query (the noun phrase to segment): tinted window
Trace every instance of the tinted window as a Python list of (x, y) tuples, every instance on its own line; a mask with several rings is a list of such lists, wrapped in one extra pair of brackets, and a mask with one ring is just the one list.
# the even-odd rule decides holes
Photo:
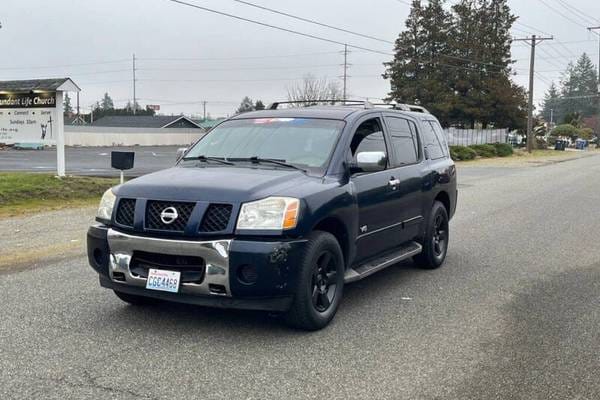
[(290, 163), (315, 168), (323, 168), (327, 161), (336, 143), (344, 124), (343, 121), (318, 119), (294, 118), (262, 118), (260, 119), (249, 119), (231, 120), (223, 123), (216, 127), (203, 137), (189, 152), (186, 156), (191, 158), (203, 155), (209, 157), (236, 158), (258, 157), (280, 159)]
[(423, 124), (422, 137), (424, 146), (427, 150), (430, 159), (437, 159), (442, 158), (446, 155), (437, 137), (433, 127), (426, 120)]
[(411, 130), (408, 120), (402, 118), (392, 117), (386, 117), (386, 122), (390, 131), (392, 146), (395, 150), (397, 160), (395, 161), (397, 166), (411, 164), (418, 162), (418, 143), (415, 130)]
[(442, 147), (443, 152), (445, 156), (449, 156), (448, 147), (445, 133), (439, 123), (435, 121), (429, 121), (429, 123), (432, 127), (433, 128), (440, 143)]
[(365, 121), (359, 125), (353, 137), (350, 148), (355, 161), (356, 159), (356, 155), (361, 152), (377, 152), (375, 151), (384, 152), (387, 156), (386, 144), (379, 118), (376, 118)]

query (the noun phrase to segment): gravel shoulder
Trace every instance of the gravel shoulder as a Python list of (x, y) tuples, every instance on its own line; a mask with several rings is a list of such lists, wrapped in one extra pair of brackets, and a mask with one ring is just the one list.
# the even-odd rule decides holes
[(0, 273), (7, 270), (32, 268), (42, 261), (46, 262), (74, 256), (80, 256), (85, 254), (85, 235), (88, 227), (94, 220), (96, 206), (60, 210), (4, 219), (0, 219), (0, 230), (3, 234), (0, 238)]

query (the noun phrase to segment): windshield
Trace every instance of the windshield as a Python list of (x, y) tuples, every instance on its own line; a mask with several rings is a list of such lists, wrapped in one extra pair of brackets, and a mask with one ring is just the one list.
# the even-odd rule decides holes
[(234, 159), (257, 157), (261, 159), (274, 159), (283, 161), (287, 163), (313, 169), (320, 169), (324, 168), (335, 145), (344, 124), (344, 121), (319, 119), (297, 118), (264, 118), (262, 119), (244, 119), (227, 121), (216, 127), (200, 140), (186, 155), (185, 159), (191, 159), (203, 156)]

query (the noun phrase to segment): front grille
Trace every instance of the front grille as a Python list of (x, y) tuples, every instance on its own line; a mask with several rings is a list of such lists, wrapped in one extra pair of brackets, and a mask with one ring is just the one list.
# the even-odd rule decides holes
[(180, 280), (181, 283), (192, 283), (199, 284), (203, 281), (205, 274), (205, 262), (201, 257), (189, 256), (182, 256), (154, 253), (139, 251), (134, 251), (129, 267), (131, 273), (136, 276), (148, 279), (149, 269), (159, 269), (173, 271), (177, 271), (181, 273)]
[(121, 225), (133, 228), (135, 211), (136, 201), (135, 199), (130, 199), (122, 198), (119, 202), (115, 218), (116, 222)]
[[(187, 224), (195, 204), (195, 203), (160, 201), (148, 201), (146, 211), (145, 225), (147, 229), (159, 230), (177, 232), (183, 232)], [(161, 219), (161, 213), (170, 206), (176, 209), (178, 216), (173, 222), (168, 224), (163, 222)]]
[(231, 215), (232, 209), (232, 205), (228, 204), (211, 204), (206, 211), (199, 229), (200, 232), (216, 232), (223, 231), (227, 228)]

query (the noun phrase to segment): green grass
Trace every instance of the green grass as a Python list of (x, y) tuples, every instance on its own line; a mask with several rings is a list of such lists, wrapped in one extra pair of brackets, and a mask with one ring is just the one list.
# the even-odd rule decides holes
[(118, 183), (118, 179), (89, 177), (72, 177), (58, 178), (50, 174), (16, 173), (0, 173), (0, 218), (28, 213), (75, 207), (90, 206), (98, 203), (103, 192), (110, 187)]

